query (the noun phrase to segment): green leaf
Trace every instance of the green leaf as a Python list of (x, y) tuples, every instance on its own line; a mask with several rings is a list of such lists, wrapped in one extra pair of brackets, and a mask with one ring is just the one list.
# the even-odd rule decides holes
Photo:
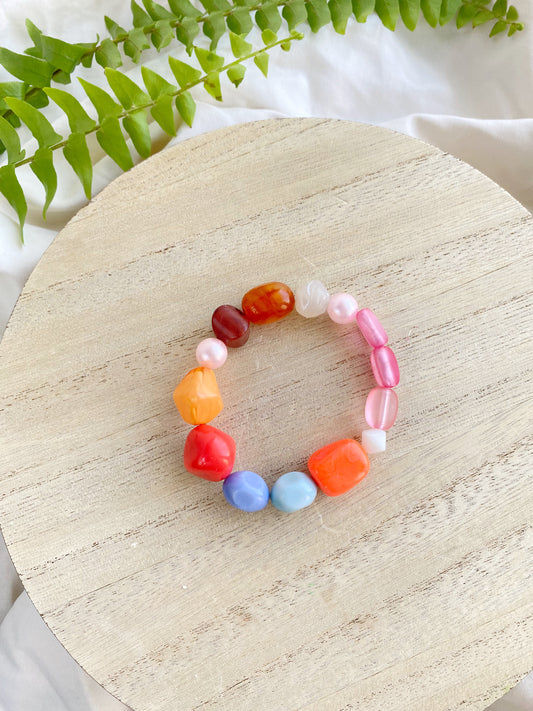
[(189, 17), (185, 17), (176, 28), (176, 37), (186, 48), (187, 53), (191, 56), (193, 48), (193, 41), (200, 31), (199, 26), (197, 21)]
[(38, 142), (41, 148), (49, 147), (62, 140), (62, 136), (55, 132), (51, 124), (40, 111), (35, 108), (24, 101), (13, 97), (6, 97), (5, 101), (13, 112), (24, 122)]
[(515, 32), (524, 30), (523, 29), (523, 25), (520, 23), (514, 23), (510, 25), (508, 33), (508, 37), (511, 37)]
[(206, 36), (211, 39), (210, 48), (212, 51), (216, 48), (218, 41), (226, 32), (226, 26), (223, 12), (218, 11), (209, 15), (203, 23), (203, 31)]
[(60, 69), (69, 74), (79, 65), (86, 51), (85, 47), (75, 44), (71, 44), (55, 38), (43, 35), (41, 39), (42, 54), (44, 59), (54, 67)]
[(254, 62), (266, 78), (268, 74), (269, 56), (266, 52), (256, 55), (254, 58)]
[(229, 30), (239, 35), (247, 35), (253, 29), (253, 22), (251, 18), (249, 9), (242, 7), (233, 9), (231, 13), (227, 15), (226, 21)]
[(6, 113), (5, 116), (6, 120), (14, 127), (17, 128), (21, 126), (21, 122), (20, 120), (13, 112), (9, 111), (9, 113)]
[(227, 75), (231, 82), (236, 86), (237, 88), (244, 78), (246, 70), (246, 67), (242, 64), (237, 64), (230, 67), (227, 71)]
[(186, 91), (176, 97), (176, 106), (180, 115), (187, 125), (192, 126), (196, 109), (196, 105), (194, 100), (189, 91)]
[(141, 66), (141, 71), (144, 83), (152, 100), (156, 100), (163, 95), (172, 93), (176, 91), (176, 87), (168, 82), (161, 76), (152, 70), (145, 66)]
[(507, 0), (496, 0), (492, 8), (492, 13), (498, 17), (503, 17), (507, 11)]
[(73, 169), (80, 181), (87, 199), (91, 199), (91, 193), (93, 170), (92, 164), (86, 141), (85, 135), (78, 133), (72, 133), (68, 138), (66, 144), (63, 149), (64, 156)]
[(441, 7), (441, 11), (439, 21), (440, 25), (444, 25), (448, 23), (456, 14), (462, 4), (462, 0), (443, 0)]
[(173, 109), (173, 97), (167, 94), (161, 96), (150, 110), (153, 118), (168, 135), (175, 136), (176, 132), (175, 121)]
[(484, 9), (478, 11), (474, 17), (472, 23), (472, 27), (476, 27), (489, 21), (494, 19), (492, 11)]
[(168, 0), (170, 8), (175, 15), (180, 18), (185, 17), (197, 18), (203, 14), (188, 1), (190, 0)]
[(197, 82), (203, 74), (199, 70), (169, 55), (169, 66), (178, 83), (181, 88), (185, 88)]
[(67, 92), (57, 88), (46, 88), (45, 92), (64, 112), (67, 116), (71, 132), (87, 133), (95, 128), (96, 123), (86, 112), (78, 100), (72, 95)]
[(494, 25), (491, 30), (489, 36), (490, 37), (492, 37), (501, 32), (505, 31), (507, 28), (507, 24), (506, 22), (502, 20), (498, 20)]
[[(36, 50), (31, 52), (32, 56), (43, 58), (41, 42), (42, 32), (30, 19), (25, 19), (25, 24), (28, 34), (34, 45), (34, 47), (30, 49)], [(25, 50), (26, 53), (30, 53), (29, 50)]]
[(278, 9), (278, 6), (276, 2), (267, 2), (256, 12), (255, 17), (256, 22), (260, 29), (264, 31), (268, 29), (276, 33), (281, 26), (282, 22)]
[[(416, 28), (420, 13), (420, 4), (421, 0), (400, 0), (399, 4), (400, 8), (400, 15), (405, 26), (412, 31)], [(462, 3), (462, 0), (458, 1)]]
[(95, 53), (95, 59), (98, 64), (104, 68), (109, 67), (115, 69), (122, 65), (122, 59), (119, 50), (113, 40), (106, 38), (101, 43)]
[(54, 167), (53, 160), (53, 151), (49, 148), (39, 148), (36, 152), (30, 164), (30, 168), (42, 184), (45, 190), (45, 202), (43, 208), (43, 219), (46, 219), (46, 213), (51, 202), (57, 190), (57, 174)]
[(106, 77), (111, 88), (122, 105), (127, 110), (134, 106), (140, 106), (150, 103), (150, 97), (132, 80), (126, 75), (116, 70), (106, 67), (105, 72)]
[(326, 0), (307, 0), (306, 5), (307, 16), (308, 22), (311, 28), (312, 32), (316, 33), (323, 26), (330, 23), (331, 17), (328, 5)]
[(222, 96), (220, 84), (220, 76), (217, 70), (212, 72), (208, 73), (204, 80), (203, 84), (206, 91), (218, 101), (222, 101)]
[(175, 19), (174, 17), (167, 9), (151, 0), (143, 0), (143, 4), (151, 19), (156, 21), (170, 19), (172, 20)]
[(227, 0), (199, 0), (209, 14), (218, 11), (225, 11), (230, 10), (232, 6), (230, 4)]
[(13, 165), (0, 166), (0, 191), (17, 213), (19, 221), (21, 242), (23, 242), (23, 235), (22, 231), (27, 212), (27, 203), (23, 192), (15, 173), (15, 169)]
[(422, 11), (424, 17), (428, 23), (432, 27), (436, 27), (439, 22), (440, 17), (441, 13), (441, 8), (442, 0), (421, 0), (420, 7)]
[(158, 20), (155, 24), (155, 28), (152, 32), (151, 39), (154, 46), (158, 51), (164, 48), (172, 41), (174, 34), (174, 30), (170, 20)]
[(237, 58), (243, 57), (251, 53), (252, 49), (253, 49), (252, 44), (248, 43), (244, 38), (230, 31), (229, 33), (230, 39), (230, 43), (233, 55)]
[(120, 126), (118, 119), (114, 117), (109, 117), (102, 122), (101, 127), (96, 133), (97, 140), (103, 149), (119, 166), (122, 170), (127, 171), (133, 166), (133, 161)]
[(508, 10), (507, 13), (506, 18), (511, 21), (514, 21), (518, 19), (518, 12), (515, 6), (511, 5), (510, 5)]
[(64, 84), (69, 84), (71, 81), (71, 75), (61, 70), (56, 70), (53, 76), (54, 82)]
[(92, 104), (93, 104), (97, 111), (99, 121), (101, 122), (105, 119), (112, 116), (116, 117), (121, 115), (123, 111), (122, 106), (114, 101), (110, 95), (106, 91), (80, 77), (79, 80)]
[(203, 70), (207, 73), (220, 69), (224, 64), (224, 58), (210, 51), (208, 51), (200, 47), (195, 47), (194, 50), (196, 56)]
[(375, 0), (352, 0), (352, 6), (354, 14), (356, 18), (357, 22), (362, 23), (366, 22), (368, 16), (374, 12), (375, 8)]
[(34, 88), (29, 91), (25, 98), (25, 102), (38, 109), (46, 106), (49, 104), (49, 100), (47, 96), (43, 90)]
[(261, 33), (263, 43), (266, 45), (272, 44), (276, 42), (278, 38), (276, 34), (271, 30), (270, 29), (266, 29)]
[(352, 13), (352, 7), (351, 0), (329, 0), (328, 5), (333, 27), (337, 33), (344, 35), (345, 33), (348, 21)]
[(20, 140), (17, 132), (13, 126), (3, 117), (0, 116), (0, 140), (7, 150), (9, 163), (15, 163), (23, 159), (25, 155), (25, 151), (21, 149)]
[(292, 29), (308, 19), (304, 0), (290, 0), (283, 7), (282, 14), (288, 25), (289, 29)]
[(137, 110), (124, 117), (123, 122), (123, 126), (130, 137), (137, 151), (142, 158), (146, 158), (150, 156), (151, 152), (151, 140), (150, 133), (145, 112), (144, 110)]
[(109, 17), (104, 15), (105, 24), (108, 31), (112, 38), (112, 39), (116, 39), (123, 36), (128, 34), (126, 30)]
[(461, 6), (457, 15), (456, 21), (456, 25), (459, 30), (462, 27), (470, 21), (478, 11), (478, 7), (473, 5), (467, 5), (469, 4)]
[(9, 50), (4, 48), (0, 48), (0, 64), (11, 74), (31, 86), (40, 87), (49, 86), (54, 71), (54, 67), (44, 60), (22, 54), (18, 54)]
[(124, 53), (132, 59), (136, 63), (139, 61), (141, 54), (144, 49), (148, 49), (150, 45), (144, 32), (141, 28), (135, 28), (129, 32), (127, 41), (126, 39), (123, 46)]
[(133, 23), (134, 27), (142, 27), (150, 25), (152, 22), (152, 18), (133, 0), (132, 0), (131, 4), (131, 8), (133, 19)]
[(28, 86), (23, 82), (0, 82), (0, 110), (8, 110), (7, 104), (3, 100), (4, 97), (11, 96), (21, 99), (25, 97)]
[(385, 27), (394, 32), (399, 15), (399, 4), (398, 0), (376, 0), (375, 5), (375, 11)]

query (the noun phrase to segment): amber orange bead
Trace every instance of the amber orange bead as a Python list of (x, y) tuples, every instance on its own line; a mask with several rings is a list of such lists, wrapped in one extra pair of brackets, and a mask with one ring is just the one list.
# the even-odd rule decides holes
[(214, 371), (205, 367), (200, 367), (190, 370), (176, 388), (173, 395), (174, 401), (183, 419), (188, 423), (194, 425), (205, 424), (215, 418), (223, 408), (223, 404), (218, 387)]
[(294, 309), (295, 301), (294, 295), (291, 289), (285, 284), (278, 282), (271, 282), (256, 287), (247, 292), (243, 298), (242, 303), (242, 309), (249, 321), (255, 324), (265, 324), (277, 321), (285, 317)]
[(308, 468), (314, 481), (327, 496), (338, 496), (349, 490), (364, 478), (369, 470), (369, 461), (366, 453), (359, 443), (351, 439), (343, 439), (325, 446), (313, 453), (308, 461)]

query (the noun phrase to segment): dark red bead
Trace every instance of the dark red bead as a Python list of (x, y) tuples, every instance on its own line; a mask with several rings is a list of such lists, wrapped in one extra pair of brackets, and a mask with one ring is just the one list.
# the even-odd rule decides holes
[(212, 326), (215, 336), (226, 344), (226, 346), (236, 348), (244, 345), (247, 341), (249, 337), (250, 325), (249, 321), (242, 311), (230, 305), (222, 305), (215, 310), (212, 317)]

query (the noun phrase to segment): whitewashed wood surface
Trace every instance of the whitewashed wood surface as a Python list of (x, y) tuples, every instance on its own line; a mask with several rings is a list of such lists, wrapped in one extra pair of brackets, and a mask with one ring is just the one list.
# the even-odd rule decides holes
[[(331, 120), (270, 120), (229, 128), (192, 139), (150, 159), (111, 184), (71, 221), (44, 255), (19, 300), (0, 347), (0, 523), (15, 564), (33, 602), (57, 637), (90, 674), (136, 711), (405, 711), (482, 710), (533, 667), (531, 553), (532, 469), (532, 218), (507, 193), (469, 166), (421, 142), (379, 128)], [(194, 362), (196, 342), (210, 334), (210, 313), (223, 302), (238, 305), (243, 293), (256, 284), (278, 279), (292, 286), (319, 277), (332, 290), (349, 291), (381, 317), (401, 365), (400, 412), (385, 455), (373, 457), (370, 475), (348, 494), (334, 499), (320, 495), (312, 507), (290, 516), (269, 507), (257, 515), (239, 512), (226, 505), (220, 487), (184, 472), (180, 458), (187, 431), (174, 406), (171, 391)], [(270, 485), (281, 472), (302, 468), (312, 450), (337, 438), (361, 434), (365, 395), (372, 386), (368, 349), (356, 329), (292, 315), (281, 323), (255, 328), (247, 346), (232, 353), (217, 377), (226, 407), (213, 423), (236, 437), (239, 467), (261, 472)]]

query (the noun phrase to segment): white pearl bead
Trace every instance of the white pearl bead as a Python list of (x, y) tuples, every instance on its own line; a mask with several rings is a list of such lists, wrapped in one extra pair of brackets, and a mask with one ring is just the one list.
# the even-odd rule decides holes
[(318, 280), (313, 280), (305, 284), (300, 285), (295, 292), (295, 309), (301, 315), (307, 318), (311, 318), (316, 317), (326, 312), (330, 296), (328, 291), (324, 284)]
[(369, 429), (362, 432), (362, 446), (368, 454), (374, 454), (386, 451), (386, 431), (379, 429)]
[(199, 365), (205, 367), (215, 369), (222, 366), (225, 362), (227, 358), (227, 348), (223, 341), (216, 338), (208, 338), (201, 341), (198, 345), (196, 351), (196, 359)]
[(330, 296), (327, 311), (332, 321), (341, 324), (346, 324), (355, 320), (358, 308), (355, 298), (349, 294), (345, 293), (337, 293)]

